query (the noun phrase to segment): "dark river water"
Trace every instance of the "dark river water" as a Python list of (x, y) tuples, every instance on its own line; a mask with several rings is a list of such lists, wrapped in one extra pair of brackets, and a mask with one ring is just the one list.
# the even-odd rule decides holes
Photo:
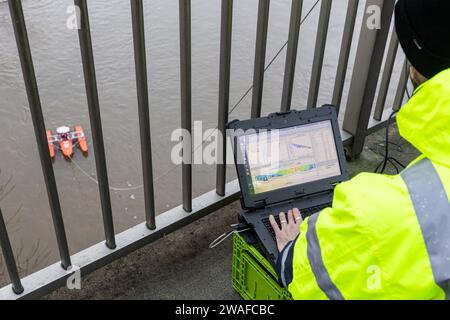
[[(58, 254), (46, 192), (7, 3), (0, 0), (0, 187), (0, 206), (4, 212), (22, 276), (58, 260)], [(144, 209), (132, 38), (130, 5), (128, 0), (89, 0), (89, 8), (102, 118), (115, 228), (119, 232), (144, 221)], [(145, 10), (151, 122), (156, 204), (158, 214), (181, 204), (181, 170), (171, 162), (171, 132), (180, 127), (179, 49), (178, 0), (144, 0)], [(77, 33), (66, 26), (72, 0), (22, 0), (47, 129), (54, 129), (58, 126), (82, 124), (90, 140), (89, 122)], [(54, 166), (71, 254), (76, 252), (104, 239), (93, 152), (86, 158), (76, 151), (71, 163), (57, 156)], [(220, 0), (192, 0), (192, 92), (193, 120), (202, 121), (204, 129), (216, 127), (217, 112), (220, 18)], [(257, 0), (239, 0), (234, 2), (234, 19), (231, 82), (231, 104), (235, 103), (251, 85), (253, 73), (254, 43), (256, 31)], [(306, 104), (319, 10), (319, 5), (302, 27), (292, 107), (302, 109)], [(330, 103), (346, 10), (346, 1), (334, 1), (325, 59), (319, 103)], [(267, 61), (272, 58), (287, 39), (291, 0), (273, 0), (271, 5), (267, 51)], [(280, 105), (285, 54), (284, 51), (266, 73), (263, 100), (263, 115), (278, 110)], [(215, 166), (195, 165), (194, 170), (194, 197), (215, 188)], [(251, 95), (231, 114), (230, 118), (249, 118)], [(316, 1), (306, 0), (304, 6), (304, 14)], [(234, 169), (228, 170), (228, 180), (234, 179)], [(360, 6), (359, 21), (363, 10)]]

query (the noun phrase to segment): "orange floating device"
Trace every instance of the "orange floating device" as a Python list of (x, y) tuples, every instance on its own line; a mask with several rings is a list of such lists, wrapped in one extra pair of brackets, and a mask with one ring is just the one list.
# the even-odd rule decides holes
[(54, 139), (51, 130), (46, 130), (47, 138), (48, 141), (49, 151), (51, 159), (54, 159), (55, 155), (54, 144)]
[(59, 141), (59, 146), (62, 153), (66, 158), (71, 158), (73, 154), (73, 144), (72, 140), (73, 138), (73, 134), (68, 126), (64, 126), (56, 129)]
[(85, 135), (84, 134), (83, 128), (80, 126), (75, 126), (75, 138), (77, 139), (80, 150), (85, 154), (89, 153), (88, 152), (88, 147)]
[(88, 151), (88, 146), (86, 138), (82, 126), (75, 126), (73, 132), (70, 127), (66, 126), (56, 128), (56, 134), (52, 134), (51, 130), (46, 130), (48, 143), (50, 155), (53, 160), (55, 156), (55, 144), (59, 148), (66, 159), (71, 159), (73, 155), (73, 151), (74, 143), (78, 144), (80, 149), (86, 156)]

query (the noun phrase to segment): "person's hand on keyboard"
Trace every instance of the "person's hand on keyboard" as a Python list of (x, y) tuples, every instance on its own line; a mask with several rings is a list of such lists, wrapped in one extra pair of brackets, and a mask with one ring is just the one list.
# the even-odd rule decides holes
[(287, 218), (285, 213), (281, 212), (279, 216), (281, 228), (277, 223), (273, 215), (269, 217), (270, 222), (275, 233), (278, 249), (280, 253), (289, 242), (295, 240), (300, 232), (300, 226), (303, 221), (299, 209), (294, 209), (288, 211)]

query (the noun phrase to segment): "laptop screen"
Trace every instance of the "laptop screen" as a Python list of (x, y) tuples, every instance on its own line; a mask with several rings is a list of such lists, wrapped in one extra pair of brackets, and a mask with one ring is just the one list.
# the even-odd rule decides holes
[(245, 167), (249, 190), (252, 195), (257, 195), (275, 190), (281, 189), (334, 177), (342, 174), (335, 142), (332, 125), (330, 120), (276, 130), (255, 132), (242, 135), (237, 138), (243, 163)]

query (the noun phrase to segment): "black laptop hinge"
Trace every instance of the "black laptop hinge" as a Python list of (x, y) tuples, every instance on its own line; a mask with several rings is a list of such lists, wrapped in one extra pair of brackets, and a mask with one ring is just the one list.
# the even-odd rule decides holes
[(266, 207), (266, 201), (264, 200), (259, 201), (255, 202), (254, 207), (256, 209), (262, 209)]
[(296, 196), (295, 200), (299, 200), (305, 198), (315, 197), (323, 194), (327, 194), (333, 192), (333, 189), (329, 189), (331, 190), (326, 190), (313, 193), (310, 193), (306, 194), (305, 192), (300, 191), (296, 192)]
[(341, 183), (343, 182), (334, 182), (336, 183), (331, 183), (331, 186), (333, 190), (337, 187), (335, 186), (337, 186)]

